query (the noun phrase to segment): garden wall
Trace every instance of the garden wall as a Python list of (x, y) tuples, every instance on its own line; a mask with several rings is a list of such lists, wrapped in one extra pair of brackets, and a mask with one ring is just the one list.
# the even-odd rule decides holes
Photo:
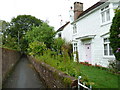
[(53, 67), (52, 67), (49, 65), (48, 65), (45, 63), (39, 60), (37, 60), (34, 58), (30, 56), (28, 56), (28, 57), (30, 61), (34, 66), (38, 73), (39, 73), (40, 77), (43, 77), (43, 79), (48, 87), (49, 88), (72, 88), (70, 87), (74, 88), (72, 87), (77, 86), (77, 80), (73, 77), (69, 76), (66, 74), (62, 72), (57, 70)]
[(1, 59), (2, 63), (2, 82), (5, 81), (6, 78), (9, 72), (11, 71), (15, 64), (19, 61), (21, 56), (20, 52), (16, 51), (3, 48), (0, 48), (0, 51), (2, 51), (2, 61)]

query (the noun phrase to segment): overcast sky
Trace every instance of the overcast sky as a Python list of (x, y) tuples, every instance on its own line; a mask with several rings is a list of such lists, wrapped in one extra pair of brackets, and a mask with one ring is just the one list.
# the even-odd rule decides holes
[[(4, 20), (10, 22), (12, 18), (17, 16), (18, 15), (23, 15), (23, 14), (35, 16), (35, 17), (40, 19), (44, 21), (47, 20), (49, 20), (49, 24), (57, 29), (60, 27), (60, 19), (63, 19), (63, 22), (69, 21), (69, 11), (71, 6), (73, 6), (73, 3), (76, 1), (84, 3), (83, 6), (84, 6), (84, 10), (91, 6), (100, 0), (0, 0), (0, 20)], [(59, 16), (60, 14), (61, 16), (61, 17)]]

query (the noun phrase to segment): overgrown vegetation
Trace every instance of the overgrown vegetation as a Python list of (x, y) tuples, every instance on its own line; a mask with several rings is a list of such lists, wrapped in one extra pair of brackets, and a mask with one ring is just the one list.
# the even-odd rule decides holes
[(97, 68), (94, 66), (89, 66), (74, 62), (69, 58), (68, 58), (69, 56), (64, 57), (61, 55), (55, 55), (55, 56), (52, 54), (57, 52), (52, 51), (49, 49), (46, 51), (44, 51), (44, 54), (40, 56), (36, 56), (37, 59), (46, 63), (56, 68), (57, 69), (62, 71), (71, 76), (76, 77), (77, 80), (78, 76), (82, 76), (82, 78), (83, 76), (82, 81), (86, 82), (87, 85), (91, 85), (95, 88), (118, 88), (118, 76), (120, 75), (114, 74), (112, 73), (107, 70), (102, 70), (102, 68)]

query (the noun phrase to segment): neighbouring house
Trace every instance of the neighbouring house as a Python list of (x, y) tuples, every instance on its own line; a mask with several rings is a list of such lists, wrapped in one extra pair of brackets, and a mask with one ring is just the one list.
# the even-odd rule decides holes
[[(114, 9), (116, 9), (120, 4), (119, 0), (101, 0), (89, 8), (87, 10), (83, 11), (83, 3), (77, 2), (74, 3), (74, 21), (72, 22), (73, 30), (72, 28), (73, 33), (71, 37), (70, 35), (70, 39), (72, 37), (73, 48), (73, 52), (77, 51), (78, 53), (79, 62), (87, 62), (91, 64), (96, 65), (94, 64), (100, 65), (104, 67), (107, 67), (109, 64), (109, 60), (115, 60), (115, 56), (113, 54), (112, 49), (110, 46), (109, 36), (110, 28), (112, 23), (112, 19), (113, 19), (115, 12), (114, 14)], [(74, 53), (74, 58), (76, 58), (76, 56)], [(72, 33), (71, 31), (69, 32), (68, 30), (68, 33)]]
[(72, 41), (72, 36), (71, 25), (70, 21), (68, 22), (59, 28), (56, 32), (57, 32), (56, 37), (57, 39), (59, 37), (65, 40), (66, 41), (71, 43)]

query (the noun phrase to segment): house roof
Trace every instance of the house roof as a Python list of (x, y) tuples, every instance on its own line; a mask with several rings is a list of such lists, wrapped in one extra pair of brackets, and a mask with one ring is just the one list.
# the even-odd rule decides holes
[(57, 32), (62, 31), (70, 22), (71, 21), (68, 22), (62, 26), (57, 30)]
[(87, 9), (81, 13), (78, 17), (79, 18), (84, 15), (91, 11), (92, 10), (103, 4), (107, 1), (109, 0), (101, 0), (95, 4)]

